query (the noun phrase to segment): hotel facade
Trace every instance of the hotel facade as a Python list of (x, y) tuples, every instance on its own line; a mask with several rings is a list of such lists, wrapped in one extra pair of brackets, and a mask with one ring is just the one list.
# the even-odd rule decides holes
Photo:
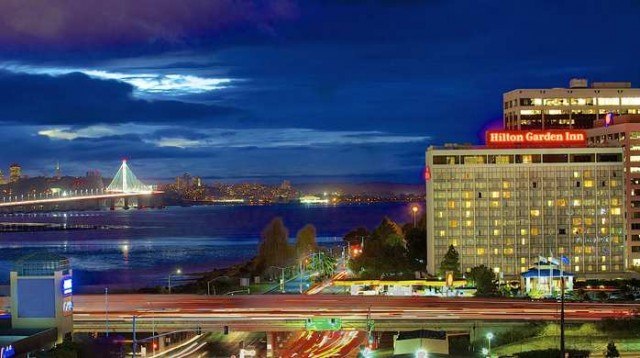
[[(454, 245), (459, 253), (462, 272), (467, 272), (474, 266), (485, 265), (504, 278), (514, 278), (534, 265), (541, 256), (567, 256), (572, 262), (564, 268), (579, 277), (618, 277), (626, 268), (625, 248), (624, 187), (625, 183), (623, 153), (622, 148), (593, 148), (581, 147), (543, 148), (550, 133), (534, 133), (540, 140), (508, 147), (506, 143), (495, 142), (489, 147), (449, 146), (441, 148), (431, 147), (426, 150), (427, 271), (436, 275), (440, 263), (449, 246)], [(582, 132), (582, 142), (586, 142), (586, 134)]]
[(586, 79), (572, 79), (568, 88), (518, 89), (503, 93), (503, 121), (505, 129), (514, 130), (543, 129), (583, 129), (592, 128), (594, 120), (604, 117), (607, 113), (622, 114), (640, 114), (640, 88), (633, 88), (630, 82), (594, 82), (589, 87)]
[(589, 146), (617, 146), (623, 148), (624, 158), (625, 198), (624, 206), (626, 215), (626, 236), (628, 263), (630, 267), (640, 268), (640, 115), (623, 115), (621, 116), (613, 116), (595, 121), (594, 128), (586, 130)]

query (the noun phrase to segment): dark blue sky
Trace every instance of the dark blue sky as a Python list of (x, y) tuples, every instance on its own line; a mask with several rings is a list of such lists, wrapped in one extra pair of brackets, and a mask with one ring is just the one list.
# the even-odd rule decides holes
[(409, 1), (306, 0), (242, 1), (170, 0), (62, 1), (11, 0), (0, 3), (0, 149), (0, 166), (5, 173), (10, 162), (18, 161), (30, 175), (51, 174), (56, 160), (68, 174), (82, 174), (89, 169), (98, 169), (109, 175), (117, 169), (119, 159), (127, 156), (140, 178), (170, 178), (186, 171), (212, 179), (252, 178), (263, 181), (379, 181), (420, 182), (426, 146), (451, 142), (479, 142), (482, 128), (500, 119), (502, 92), (521, 87), (563, 87), (573, 76), (602, 81), (628, 80), (640, 84), (639, 1)]

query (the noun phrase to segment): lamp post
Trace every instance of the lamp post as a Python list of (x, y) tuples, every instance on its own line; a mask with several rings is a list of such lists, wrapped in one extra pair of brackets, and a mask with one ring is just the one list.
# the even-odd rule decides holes
[(486, 336), (488, 343), (488, 356), (491, 357), (491, 341), (494, 337), (493, 333), (490, 332), (486, 334)]
[(175, 273), (170, 273), (168, 277), (168, 288), (169, 294), (171, 294), (172, 288), (171, 283), (171, 279), (172, 275), (176, 275), (177, 276), (181, 274), (181, 269), (177, 269)]
[(109, 321), (108, 310), (109, 312), (108, 303), (108, 288), (105, 288), (105, 325), (106, 337), (109, 337)]
[(285, 271), (287, 267), (273, 266), (271, 266), (271, 267), (282, 270), (281, 271), (281, 276), (280, 285), (281, 293), (285, 293)]
[(417, 214), (419, 210), (418, 206), (417, 205), (413, 205), (411, 209), (413, 218), (413, 227), (415, 228), (417, 225), (417, 219), (416, 221)]
[[(209, 296), (211, 295), (210, 290), (210, 284), (216, 280), (218, 278), (215, 278), (207, 282), (207, 295)], [(216, 289), (214, 284), (214, 295), (216, 295)]]

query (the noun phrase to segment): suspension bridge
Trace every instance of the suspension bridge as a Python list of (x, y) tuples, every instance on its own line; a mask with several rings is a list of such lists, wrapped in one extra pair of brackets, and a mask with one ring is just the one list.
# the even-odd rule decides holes
[(65, 190), (61, 190), (54, 193), (49, 191), (45, 193), (15, 195), (3, 197), (0, 203), (0, 208), (13, 207), (35, 207), (50, 204), (54, 204), (79, 201), (94, 200), (110, 200), (112, 208), (115, 200), (125, 199), (125, 206), (128, 206), (127, 201), (130, 198), (138, 198), (163, 193), (160, 191), (155, 190), (153, 186), (146, 185), (140, 181), (129, 167), (126, 160), (123, 160), (121, 165), (109, 185), (105, 188)]

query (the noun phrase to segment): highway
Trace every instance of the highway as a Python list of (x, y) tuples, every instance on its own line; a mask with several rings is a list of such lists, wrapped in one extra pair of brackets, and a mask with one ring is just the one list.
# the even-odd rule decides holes
[[(519, 323), (524, 321), (559, 320), (559, 304), (555, 302), (495, 299), (373, 296), (319, 295), (257, 295), (235, 296), (209, 296), (178, 294), (173, 295), (113, 294), (109, 296), (109, 327), (118, 330), (130, 330), (132, 316), (137, 315), (138, 331), (150, 330), (152, 320), (158, 330), (187, 329), (201, 327), (203, 331), (220, 331), (225, 325), (236, 331), (280, 331), (303, 329), (305, 318), (322, 316), (342, 318), (345, 329), (363, 329), (368, 315), (375, 321), (376, 330), (410, 329), (425, 323), (442, 325), (465, 322), (486, 322)], [(566, 303), (566, 321), (592, 321), (607, 318), (625, 318), (637, 315), (640, 304), (588, 303)], [(78, 331), (104, 331), (106, 326), (105, 297), (101, 295), (74, 295), (74, 328)]]

